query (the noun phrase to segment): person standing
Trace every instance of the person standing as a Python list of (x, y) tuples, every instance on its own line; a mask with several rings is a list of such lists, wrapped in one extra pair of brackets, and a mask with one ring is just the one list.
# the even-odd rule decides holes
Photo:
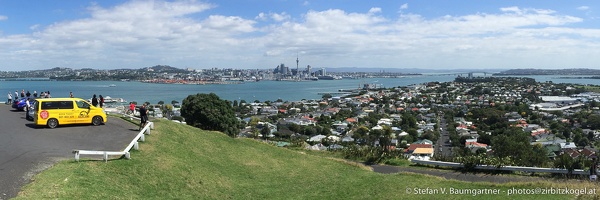
[(28, 98), (32, 95), (31, 94), (28, 90), (26, 93), (26, 97)]
[(14, 97), (15, 101), (17, 101), (19, 96), (18, 90), (15, 90), (15, 96)]
[(37, 91), (34, 91), (33, 95), (35, 99), (36, 97), (37, 99), (38, 93), (37, 95)]
[(26, 101), (26, 108), (25, 106), (26, 116), (28, 113), (31, 105), (30, 104), (30, 98), (27, 98)]
[(141, 131), (144, 126), (145, 126), (148, 119), (148, 115), (147, 117), (148, 112), (146, 108), (146, 106), (145, 104), (141, 104), (143, 105), (141, 106), (139, 111), (140, 113), (140, 125), (139, 130)]
[(96, 96), (96, 94), (94, 94), (91, 100), (92, 105), (95, 107), (99, 106), (98, 105), (98, 100)]
[(7, 103), (8, 105), (12, 104), (12, 95), (9, 90), (8, 94), (8, 98)]
[(25, 93), (24, 88), (21, 92), (21, 97), (24, 98), (25, 97)]
[(99, 104), (100, 108), (102, 108), (104, 104), (104, 99), (102, 95), (99, 95)]
[(72, 92), (72, 90), (69, 95), (70, 95), (70, 98), (74, 98), (74, 96)]
[(137, 106), (132, 102), (130, 102), (129, 109), (130, 114), (132, 114), (133, 115), (135, 110), (135, 106)]

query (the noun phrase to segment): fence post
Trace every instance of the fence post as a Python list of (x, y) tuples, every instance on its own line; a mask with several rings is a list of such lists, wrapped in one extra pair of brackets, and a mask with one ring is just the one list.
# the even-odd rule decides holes
[(104, 156), (104, 161), (107, 162), (108, 160), (108, 155), (106, 151), (104, 151), (104, 154), (103, 158)]
[(139, 150), (139, 142), (137, 141), (136, 140), (133, 147), (135, 150)]
[(79, 151), (76, 151), (75, 154), (75, 161), (79, 161)]
[(130, 156), (130, 152), (125, 152), (125, 158), (127, 159), (131, 159)]
[(140, 141), (143, 142), (145, 141), (145, 137), (143, 133), (140, 137)]

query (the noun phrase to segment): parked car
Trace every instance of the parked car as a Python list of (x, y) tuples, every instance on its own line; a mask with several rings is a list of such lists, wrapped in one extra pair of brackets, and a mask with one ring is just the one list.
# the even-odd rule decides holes
[[(34, 121), (35, 110), (33, 109), (29, 109), (29, 110), (26, 114), (26, 120), (33, 121)], [(29, 102), (32, 103), (33, 106), (33, 102)]]
[[(12, 108), (16, 108), (14, 109), (19, 110), (21, 111), (25, 110), (27, 98), (22, 98), (18, 100), (13, 102)], [(30, 99), (30, 104), (32, 101), (32, 99)]]
[(90, 104), (85, 100), (80, 98), (41, 98), (33, 102), (32, 106), (34, 123), (39, 126), (47, 126), (51, 128), (55, 128), (59, 125), (74, 124), (88, 124), (99, 125), (107, 122), (107, 116), (103, 109), (94, 106)]

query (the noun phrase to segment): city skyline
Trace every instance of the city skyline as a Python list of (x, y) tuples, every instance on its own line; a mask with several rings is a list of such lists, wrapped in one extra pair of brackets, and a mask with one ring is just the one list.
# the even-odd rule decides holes
[(355, 0), (307, 1), (287, 1), (277, 0), (259, 1), (121, 1), (0, 1), (0, 71), (36, 70), (57, 67), (102, 69), (139, 68), (161, 65), (197, 69), (214, 68), (271, 69), (282, 63), (295, 68), (297, 58), (301, 69), (310, 64), (314, 69), (351, 67), (372, 68), (471, 69), (494, 68), (508, 69), (523, 68), (560, 69), (565, 68), (597, 68), (600, 39), (598, 2), (496, 1), (462, 1), (458, 2), (409, 0), (405, 1), (372, 2)]

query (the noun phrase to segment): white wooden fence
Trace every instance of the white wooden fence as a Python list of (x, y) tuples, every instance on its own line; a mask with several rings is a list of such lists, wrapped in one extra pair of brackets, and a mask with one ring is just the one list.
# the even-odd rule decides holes
[(144, 140), (145, 142), (145, 134), (149, 134), (151, 133), (151, 129), (154, 129), (154, 123), (152, 122), (147, 122), (143, 129), (137, 134), (129, 145), (122, 151), (109, 151), (87, 150), (73, 150), (73, 152), (71, 152), (75, 154), (75, 161), (79, 161), (81, 155), (103, 155), (103, 159), (106, 163), (108, 160), (109, 156), (123, 156), (123, 155), (128, 159), (130, 159), (130, 152), (129, 152), (132, 148), (136, 150), (140, 149), (139, 148), (139, 141), (143, 142)]
[[(532, 167), (510, 166), (503, 166), (499, 168), (495, 166), (487, 165), (477, 165), (474, 169), (489, 170), (514, 171), (530, 172), (541, 173), (552, 173), (567, 174), (569, 170), (560, 168), (542, 168)], [(424, 165), (429, 165), (449, 167), (456, 168), (464, 168), (463, 164), (459, 163), (450, 162), (436, 161), (424, 160), (420, 160), (412, 159), (411, 162)], [(571, 174), (584, 175), (588, 175), (590, 174), (589, 170), (575, 169)]]

